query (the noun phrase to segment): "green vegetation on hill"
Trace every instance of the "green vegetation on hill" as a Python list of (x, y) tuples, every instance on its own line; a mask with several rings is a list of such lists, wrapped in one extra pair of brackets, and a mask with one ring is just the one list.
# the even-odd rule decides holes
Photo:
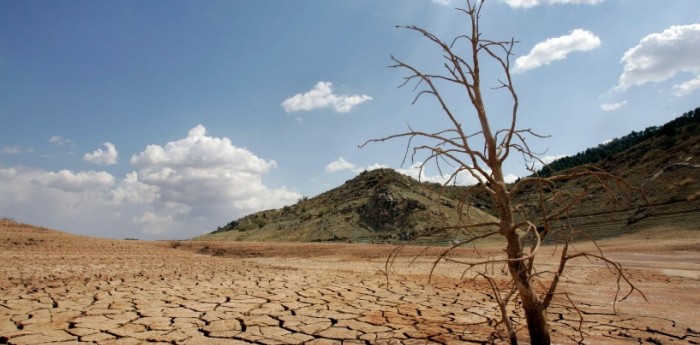
[(610, 141), (593, 148), (588, 149), (575, 155), (561, 158), (552, 162), (538, 171), (538, 175), (543, 176), (550, 176), (558, 172), (586, 164), (592, 164), (597, 163), (615, 154), (622, 152), (651, 138), (658, 137), (665, 138), (660, 144), (665, 148), (669, 148), (675, 144), (679, 140), (683, 140), (692, 134), (697, 132), (700, 124), (700, 108), (696, 108), (669, 122), (660, 127), (656, 126), (651, 126), (640, 132), (634, 131), (620, 138), (616, 138)]

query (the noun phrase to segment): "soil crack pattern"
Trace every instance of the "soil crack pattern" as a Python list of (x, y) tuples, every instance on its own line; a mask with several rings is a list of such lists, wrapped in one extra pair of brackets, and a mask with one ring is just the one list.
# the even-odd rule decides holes
[[(137, 344), (141, 343), (180, 344), (506, 344), (505, 332), (493, 327), (499, 321), (499, 311), (485, 281), (460, 278), (462, 271), (458, 266), (440, 266), (429, 285), (426, 276), (432, 262), (410, 256), (396, 258), (395, 266), (400, 275), (391, 274), (388, 285), (381, 253), (361, 258), (340, 252), (335, 256), (312, 256), (314, 244), (309, 245), (309, 255), (304, 257), (264, 256), (241, 258), (203, 255), (194, 250), (174, 249), (164, 242), (117, 241), (72, 238), (47, 240), (35, 246), (5, 247), (0, 255), (0, 344)], [(564, 284), (565, 291), (579, 302), (579, 310), (571, 306), (566, 298), (554, 299), (550, 319), (556, 343), (577, 343), (583, 333), (586, 343), (627, 344), (631, 342), (666, 344), (700, 343), (700, 286), (695, 279), (665, 276), (656, 268), (635, 267), (633, 274), (650, 297), (651, 305), (634, 297), (617, 304), (619, 314), (614, 314), (608, 302), (615, 291), (605, 266), (571, 266), (572, 273)], [(521, 330), (526, 326), (517, 306), (512, 322)], [(700, 262), (696, 251), (687, 262)], [(670, 295), (668, 291), (684, 291), (683, 295)]]

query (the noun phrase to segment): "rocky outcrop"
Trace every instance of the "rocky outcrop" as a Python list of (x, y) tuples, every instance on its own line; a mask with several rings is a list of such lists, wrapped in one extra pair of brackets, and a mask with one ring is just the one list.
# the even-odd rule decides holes
[(378, 186), (374, 191), (365, 205), (358, 207), (357, 212), (359, 215), (360, 224), (373, 231), (391, 230), (410, 227), (409, 220), (410, 215), (418, 211), (427, 210), (425, 205), (416, 200), (404, 197), (399, 194), (394, 192), (387, 186)]

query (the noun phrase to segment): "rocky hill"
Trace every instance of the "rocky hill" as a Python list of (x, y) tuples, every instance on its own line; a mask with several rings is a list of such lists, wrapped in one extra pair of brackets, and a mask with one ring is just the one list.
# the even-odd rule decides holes
[[(238, 219), (199, 239), (219, 240), (276, 241), (421, 242), (444, 243), (465, 237), (457, 231), (448, 231), (444, 227), (459, 223), (474, 224), (494, 220), (489, 197), (477, 187), (456, 187), (442, 188), (434, 184), (421, 183), (387, 168), (362, 173), (339, 187), (310, 199), (300, 200), (296, 205), (261, 212)], [(571, 210), (569, 218), (554, 224), (554, 229), (562, 229), (558, 236), (549, 236), (549, 241), (556, 241), (566, 237), (577, 239), (604, 238), (654, 228), (700, 230), (700, 107), (660, 127), (652, 127), (589, 150), (551, 165), (557, 167), (553, 174), (565, 174), (577, 166), (571, 162), (577, 160), (621, 177), (638, 192), (618, 196), (617, 200), (611, 199), (609, 191), (602, 189), (594, 190), (575, 208)], [(537, 192), (532, 188), (514, 196), (514, 205), (533, 205), (537, 203)], [(584, 179), (572, 179), (559, 184), (562, 190), (584, 189), (591, 182)], [(569, 225), (577, 230), (573, 233), (564, 229)]]
[(313, 198), (300, 200), (297, 204), (274, 210), (269, 210), (249, 215), (234, 221), (210, 234), (197, 238), (211, 240), (283, 241), (387, 242), (414, 241), (453, 241), (465, 237), (458, 232), (442, 228), (447, 225), (457, 223), (460, 217), (471, 224), (481, 223), (496, 220), (493, 216), (476, 207), (461, 207), (454, 194), (444, 193), (434, 185), (421, 183), (388, 168), (364, 172), (340, 186)]

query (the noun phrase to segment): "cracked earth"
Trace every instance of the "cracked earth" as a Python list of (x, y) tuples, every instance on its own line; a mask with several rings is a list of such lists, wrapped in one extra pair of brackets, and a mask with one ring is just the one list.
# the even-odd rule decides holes
[[(460, 279), (462, 268), (454, 265), (440, 265), (431, 284), (426, 279), (434, 255), (421, 256), (413, 262), (418, 249), (409, 249), (395, 261), (387, 284), (384, 262), (392, 247), (331, 244), (262, 244), (122, 241), (86, 238), (4, 221), (0, 227), (0, 344), (69, 344), (80, 343), (117, 344), (161, 343), (166, 344), (428, 344), (505, 343), (503, 330), (492, 328), (498, 317), (493, 295), (485, 281)], [(628, 267), (634, 282), (646, 293), (649, 303), (637, 294), (617, 304), (617, 314), (611, 310), (616, 281), (602, 265), (586, 261), (572, 267), (561, 290), (580, 305), (577, 311), (562, 295), (549, 314), (555, 344), (577, 343), (583, 334), (585, 344), (700, 344), (700, 244), (693, 233), (675, 240), (660, 235), (654, 242), (642, 237), (603, 244), (610, 256)], [(516, 307), (515, 325), (523, 339), (527, 334)], [(543, 265), (558, 260), (542, 254)], [(499, 267), (490, 267), (492, 275), (499, 276)]]

